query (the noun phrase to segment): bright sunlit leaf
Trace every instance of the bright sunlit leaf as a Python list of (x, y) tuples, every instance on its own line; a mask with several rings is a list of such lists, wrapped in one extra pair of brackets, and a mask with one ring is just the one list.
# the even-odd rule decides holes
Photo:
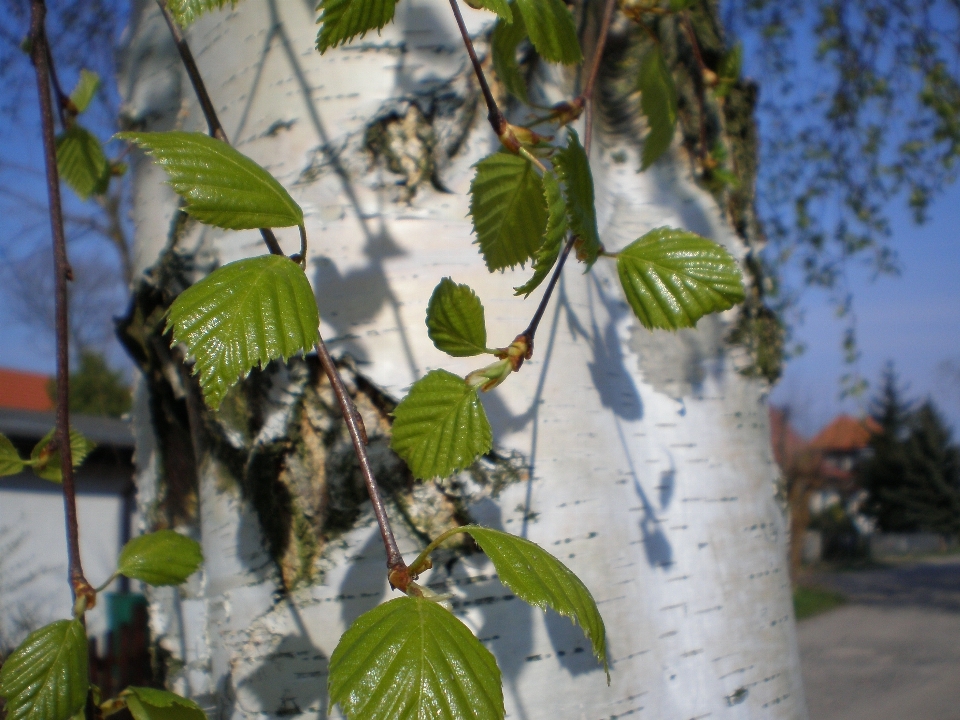
[(493, 656), (460, 620), (438, 604), (422, 598), (402, 597), (387, 602), (360, 616), (341, 638), (330, 659), (328, 688), (331, 706), (337, 703), (350, 720), (500, 720), (505, 714), (500, 671)]
[(167, 132), (122, 132), (115, 137), (138, 144), (167, 172), (172, 188), (186, 200), (183, 210), (203, 223), (233, 230), (296, 226), (304, 224), (302, 210), (282, 186), (267, 171), (226, 143), (202, 133), (171, 131)]
[(454, 357), (463, 357), (477, 355), (486, 352), (486, 329), (483, 305), (472, 289), (464, 284), (457, 284), (449, 278), (443, 278), (434, 290), (428, 305), (426, 322), (429, 336), (438, 349)]
[(231, 0), (166, 0), (167, 6), (177, 23), (182, 27), (187, 27), (203, 14), (209, 12), (221, 9), (229, 2), (231, 7), (235, 6), (235, 2)]
[(79, 125), (74, 124), (68, 130), (57, 137), (56, 144), (57, 165), (59, 175), (82, 200), (86, 200), (92, 195), (105, 193), (108, 187), (111, 173), (109, 162), (98, 139), (91, 133)]
[(552, 172), (548, 172), (543, 177), (548, 213), (547, 225), (541, 246), (536, 253), (533, 266), (534, 276), (522, 286), (515, 288), (515, 294), (527, 296), (540, 285), (550, 272), (559, 257), (568, 229), (568, 224), (566, 203), (560, 186), (556, 177)]
[(180, 294), (170, 309), (166, 329), (172, 329), (174, 342), (182, 342), (196, 362), (194, 372), (198, 374), (206, 402), (216, 410), (228, 390), (256, 366), (262, 367), (275, 358), (286, 359), (300, 352), (309, 352), (319, 340), (319, 314), (311, 287), (300, 265), (283, 256), (267, 255), (226, 264)]
[(118, 560), (118, 573), (154, 586), (179, 585), (183, 583), (197, 570), (203, 559), (200, 545), (194, 540), (172, 530), (166, 529), (135, 537), (123, 547)]
[(605, 628), (593, 596), (579, 578), (555, 557), (531, 541), (503, 532), (470, 524), (465, 528), (494, 564), (501, 582), (523, 600), (544, 610), (548, 607), (579, 625), (592, 644), (595, 656), (603, 665), (608, 675)]
[(492, 431), (475, 388), (471, 388), (463, 379), (444, 370), (433, 370), (414, 384), (408, 394), (395, 409), (392, 431), (391, 447), (405, 461), (416, 478), (425, 479), (448, 476), (468, 466), (492, 447)]
[(663, 227), (650, 231), (620, 252), (617, 258), (618, 273), (628, 301), (641, 323), (647, 328), (675, 329), (694, 326), (701, 317), (709, 313), (726, 310), (744, 299), (741, 271), (735, 259), (717, 243), (690, 232)]
[(520, 156), (499, 152), (480, 160), (476, 166), (476, 174), (471, 184), (471, 213), (478, 244), (490, 271), (514, 266), (532, 258), (540, 246), (547, 221), (543, 182), (532, 163)]
[(318, 21), (322, 25), (317, 37), (317, 48), (322, 54), (329, 48), (348, 43), (358, 35), (362, 38), (369, 30), (376, 29), (378, 32), (393, 19), (398, 0), (321, 0), (317, 9), (323, 11)]
[(32, 632), (5, 661), (0, 669), (0, 696), (6, 700), (6, 720), (67, 720), (82, 709), (86, 701), (89, 686), (87, 637), (82, 623), (77, 619), (57, 621)]

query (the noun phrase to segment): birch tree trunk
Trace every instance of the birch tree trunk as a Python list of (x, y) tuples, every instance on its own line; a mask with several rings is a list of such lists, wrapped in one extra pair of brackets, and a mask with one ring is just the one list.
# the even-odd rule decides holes
[[(589, 275), (570, 265), (541, 327), (532, 361), (483, 400), (494, 428), (496, 454), (444, 483), (415, 484), (389, 449), (389, 410), (416, 378), (439, 366), (464, 374), (478, 363), (448, 358), (431, 346), (424, 323), (426, 300), (444, 275), (474, 288), (486, 305), (491, 344), (507, 345), (525, 326), (536, 305), (512, 295), (530, 271), (489, 274), (472, 242), (467, 193), (473, 163), (496, 148), (453, 18), (444, 0), (403, 0), (394, 25), (322, 57), (316, 51), (314, 2), (252, 0), (200, 20), (187, 35), (232, 143), (272, 172), (303, 206), (310, 240), (310, 276), (321, 308), (322, 332), (342, 361), (366, 422), (379, 478), (387, 490), (405, 554), (447, 527), (470, 520), (526, 536), (563, 559), (590, 587), (606, 620), (613, 678), (609, 688), (579, 629), (558, 616), (530, 609), (501, 586), (484, 556), (449, 550), (425, 581), (455, 593), (455, 611), (494, 653), (503, 672), (508, 717), (526, 720), (642, 718), (805, 718), (787, 570), (785, 524), (768, 432), (764, 382), (739, 372), (751, 363), (748, 351), (727, 341), (737, 310), (704, 319), (696, 330), (651, 334), (640, 327), (621, 295), (612, 263), (600, 261)], [(327, 706), (327, 660), (348, 623), (389, 596), (382, 546), (330, 388), (312, 358), (254, 372), (213, 417), (198, 403), (195, 386), (160, 336), (163, 311), (178, 291), (218, 264), (263, 252), (256, 232), (223, 233), (184, 219), (161, 171), (140, 157), (134, 160), (136, 267), (143, 274), (122, 332), (144, 371), (136, 407), (140, 503), (150, 525), (186, 528), (202, 542), (204, 571), (182, 590), (152, 593), (152, 623), (169, 684), (203, 702), (213, 717), (341, 717)], [(719, 241), (742, 258), (753, 238), (736, 234), (729, 209), (693, 182), (683, 148), (639, 174), (642, 127), (629, 112), (617, 62), (628, 62), (638, 35), (617, 25), (603, 78), (604, 111), (598, 121), (591, 155), (603, 242), (615, 250), (661, 224), (685, 228)], [(121, 82), (128, 122), (149, 129), (206, 129), (202, 115), (154, 3), (136, 4)], [(534, 68), (533, 92), (543, 104), (571, 96), (573, 77), (563, 70)], [(464, 9), (481, 50), (491, 15)], [(296, 233), (280, 232), (289, 253), (298, 247)]]

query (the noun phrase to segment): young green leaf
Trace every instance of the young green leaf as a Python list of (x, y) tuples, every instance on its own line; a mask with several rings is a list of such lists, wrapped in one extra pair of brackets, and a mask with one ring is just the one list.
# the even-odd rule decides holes
[(81, 710), (86, 701), (89, 684), (87, 639), (82, 623), (75, 619), (57, 621), (32, 632), (5, 661), (0, 669), (0, 696), (6, 700), (6, 720), (67, 720)]
[(25, 466), (16, 448), (6, 436), (0, 434), (0, 476), (14, 475), (22, 471)]
[(471, 388), (463, 379), (444, 370), (433, 370), (414, 384), (408, 394), (395, 409), (392, 431), (391, 447), (407, 464), (416, 478), (423, 479), (446, 477), (471, 464), (481, 455), (489, 451), (492, 445), (492, 431), (475, 388)]
[[(167, 0), (166, 4), (178, 25), (185, 28), (191, 24), (204, 13), (221, 9), (226, 5), (228, 0)], [(235, 6), (235, 2), (232, 0), (230, 2), (231, 7)]]
[(77, 84), (69, 96), (78, 113), (85, 112), (100, 86), (100, 79), (97, 73), (82, 68)]
[(511, 23), (501, 19), (497, 21), (491, 36), (491, 51), (494, 70), (506, 89), (524, 103), (528, 102), (527, 86), (518, 64), (516, 55), (519, 45), (527, 36), (527, 31), (521, 13), (515, 12)]
[(331, 706), (337, 703), (350, 720), (415, 720), (437, 717), (446, 720), (502, 719), (505, 714), (500, 671), (493, 656), (461, 621), (437, 603), (418, 597), (401, 597), (387, 602), (360, 616), (341, 638), (330, 659), (328, 687)]
[(59, 135), (56, 141), (56, 150), (58, 171), (61, 177), (82, 200), (86, 200), (92, 195), (106, 193), (111, 173), (109, 163), (97, 138), (79, 124), (74, 124), (66, 132)]
[(348, 43), (358, 35), (362, 37), (370, 30), (375, 29), (379, 31), (393, 19), (398, 0), (321, 0), (317, 8), (322, 14), (318, 21), (322, 25), (317, 37), (317, 48), (322, 55), (328, 48)]
[(490, 271), (522, 264), (534, 254), (540, 246), (546, 224), (546, 209), (542, 179), (530, 162), (520, 156), (498, 152), (479, 161), (476, 166), (476, 174), (471, 184), (471, 215), (480, 250)]
[(561, 188), (555, 175), (551, 172), (546, 172), (543, 177), (548, 214), (547, 226), (544, 234), (543, 241), (534, 258), (534, 276), (522, 286), (515, 288), (515, 294), (528, 296), (547, 276), (559, 257), (564, 239), (568, 230), (567, 209)]
[(571, 14), (563, 0), (515, 0), (528, 30), (531, 41), (539, 54), (547, 61), (569, 65), (579, 64), (583, 58), (574, 22)]
[(651, 231), (632, 243), (619, 253), (617, 259), (618, 273), (628, 301), (642, 324), (647, 328), (675, 329), (694, 326), (703, 315), (728, 309), (744, 299), (741, 272), (735, 259), (722, 247), (710, 240), (689, 232), (663, 227)]
[(494, 564), (501, 582), (527, 603), (545, 609), (549, 607), (580, 625), (593, 647), (595, 655), (609, 675), (606, 651), (605, 627), (593, 597), (581, 580), (555, 557), (531, 541), (503, 532), (474, 525), (464, 527)]
[(641, 98), (641, 109), (647, 120), (649, 131), (644, 143), (642, 155), (642, 169), (646, 169), (668, 149), (673, 139), (677, 118), (677, 94), (672, 75), (665, 62), (660, 46), (653, 46), (642, 59), (638, 82)]
[(193, 701), (170, 692), (151, 688), (130, 686), (121, 693), (121, 697), (125, 702), (135, 720), (207, 720), (203, 710)]
[(186, 200), (184, 210), (202, 223), (233, 230), (296, 226), (304, 224), (302, 210), (282, 186), (263, 168), (227, 144), (202, 133), (173, 131), (169, 132), (119, 132), (116, 137), (140, 145), (168, 173), (172, 188)]
[(426, 321), (429, 337), (438, 349), (454, 357), (474, 356), (486, 352), (486, 333), (484, 309), (480, 300), (469, 286), (455, 283), (449, 278), (443, 278), (434, 290), (428, 305)]
[(499, 18), (507, 23), (511, 23), (515, 17), (507, 0), (466, 0), (467, 4), (476, 9), (485, 9), (494, 12)]
[(170, 309), (165, 331), (173, 330), (174, 342), (183, 342), (196, 362), (194, 372), (198, 374), (207, 404), (216, 410), (228, 390), (255, 366), (264, 367), (269, 361), (281, 357), (285, 360), (298, 352), (307, 353), (319, 340), (319, 313), (310, 285), (300, 265), (283, 256), (267, 255), (229, 263), (180, 294)]
[[(61, 457), (59, 450), (51, 449), (50, 444), (57, 430), (52, 429), (38, 442), (31, 452), (32, 470), (38, 477), (58, 483), (62, 482)], [(96, 446), (77, 431), (70, 429), (71, 463), (74, 468), (79, 467), (87, 456)]]
[(581, 243), (578, 248), (578, 257), (584, 260), (589, 268), (594, 264), (601, 249), (601, 245), (597, 225), (594, 188), (589, 160), (576, 132), (571, 129), (567, 146), (556, 153), (554, 164), (560, 179), (564, 182), (567, 210), (571, 230)]
[(203, 559), (200, 545), (192, 539), (168, 529), (142, 535), (131, 540), (123, 547), (118, 560), (117, 572), (130, 578), (140, 580), (152, 586), (179, 585), (183, 583), (197, 570)]

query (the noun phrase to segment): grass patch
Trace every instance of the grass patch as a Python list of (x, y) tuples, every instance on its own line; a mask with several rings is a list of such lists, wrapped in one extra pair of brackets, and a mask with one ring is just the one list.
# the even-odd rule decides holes
[(794, 589), (793, 598), (796, 619), (801, 620), (829, 611), (845, 603), (845, 597), (837, 592), (816, 587), (804, 586), (799, 586)]

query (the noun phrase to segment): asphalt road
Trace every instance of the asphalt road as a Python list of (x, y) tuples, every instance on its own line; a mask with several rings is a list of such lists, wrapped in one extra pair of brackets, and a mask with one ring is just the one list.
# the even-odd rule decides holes
[(960, 558), (954, 556), (886, 569), (825, 574), (811, 578), (816, 584), (839, 591), (848, 597), (848, 605), (798, 623), (800, 651), (810, 720), (960, 720)]

